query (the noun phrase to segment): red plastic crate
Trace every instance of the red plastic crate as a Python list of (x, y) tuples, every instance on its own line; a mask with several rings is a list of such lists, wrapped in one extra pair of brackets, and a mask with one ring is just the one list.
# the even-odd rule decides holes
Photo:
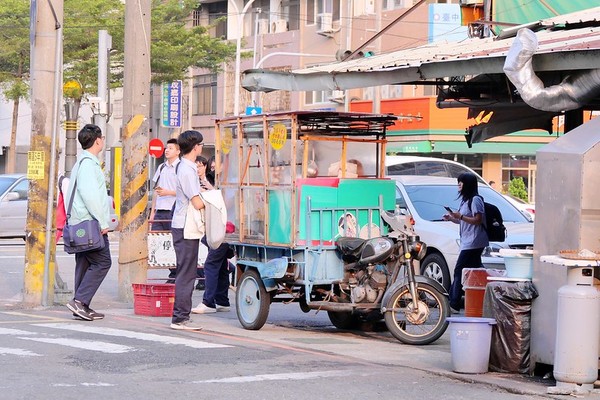
[(132, 284), (134, 296), (134, 312), (136, 315), (155, 316), (171, 316), (173, 311), (175, 291), (175, 284), (156, 284), (148, 283), (146, 284)]

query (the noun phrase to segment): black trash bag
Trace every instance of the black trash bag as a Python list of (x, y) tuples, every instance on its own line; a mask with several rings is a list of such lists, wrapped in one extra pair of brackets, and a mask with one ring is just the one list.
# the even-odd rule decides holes
[(484, 297), (483, 310), (483, 317), (496, 319), (497, 323), (492, 329), (492, 335), (489, 367), (492, 372), (528, 373), (530, 362), (531, 316), (532, 300), (538, 297), (538, 293), (532, 282), (508, 282), (498, 281), (488, 283)]

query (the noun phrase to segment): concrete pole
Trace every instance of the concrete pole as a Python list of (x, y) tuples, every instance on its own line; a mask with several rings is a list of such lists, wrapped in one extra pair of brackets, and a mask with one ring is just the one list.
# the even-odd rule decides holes
[(229, 0), (235, 10), (237, 14), (237, 21), (236, 54), (235, 68), (234, 99), (234, 108), (233, 112), (234, 116), (239, 115), (240, 84), (241, 76), (240, 78), (241, 60), (241, 40), (243, 32), (243, 19), (247, 11), (255, 0), (250, 0), (243, 8), (241, 14), (235, 0)]
[(121, 197), (119, 270), (118, 279), (120, 300), (133, 301), (132, 283), (145, 283), (147, 278), (147, 265), (148, 253), (147, 249), (148, 217), (147, 213), (148, 147), (149, 124), (148, 120), (149, 112), (151, 80), (150, 59), (151, 27), (150, 21), (151, 13), (151, 0), (130, 0), (125, 3), (125, 18), (123, 118), (123, 126), (121, 138), (123, 147)]
[(32, 126), (30, 150), (28, 156), (28, 174), (30, 181), (27, 222), (27, 232), (24, 277), (23, 302), (27, 305), (46, 305), (53, 300), (54, 292), (55, 251), (53, 230), (54, 222), (54, 187), (56, 183), (57, 147), (58, 115), (62, 81), (60, 68), (62, 61), (62, 40), (63, 0), (32, 1), (33, 29), (32, 35), (31, 78), (31, 92)]
[[(105, 29), (98, 31), (98, 62), (97, 85), (97, 93), (99, 100), (99, 110), (93, 114), (93, 123), (100, 127), (107, 140), (103, 141), (108, 148), (113, 144), (114, 138), (109, 135), (107, 131), (108, 109), (108, 92), (109, 88), (108, 83), (108, 67), (109, 69), (108, 58), (109, 52), (112, 47), (112, 38)], [(107, 147), (102, 153), (106, 158)], [(103, 157), (100, 162), (104, 161)]]

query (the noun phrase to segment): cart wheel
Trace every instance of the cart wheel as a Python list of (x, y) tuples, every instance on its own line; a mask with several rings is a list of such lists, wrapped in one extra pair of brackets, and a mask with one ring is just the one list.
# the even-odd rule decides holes
[(328, 316), (331, 322), (336, 328), (341, 329), (347, 330), (356, 328), (359, 322), (358, 317), (351, 312), (343, 312), (327, 311)]
[(385, 323), (392, 335), (403, 343), (415, 345), (422, 345), (431, 343), (441, 337), (448, 325), (446, 317), (450, 315), (450, 309), (447, 297), (442, 294), (432, 286), (426, 283), (418, 283), (416, 288), (418, 300), (416, 310), (413, 304), (408, 285), (401, 286), (395, 290), (386, 304)]
[(244, 328), (250, 330), (258, 330), (263, 327), (267, 319), (269, 311), (271, 297), (266, 290), (263, 282), (258, 272), (252, 269), (248, 269), (242, 275), (237, 287), (236, 296), (236, 308), (238, 319)]

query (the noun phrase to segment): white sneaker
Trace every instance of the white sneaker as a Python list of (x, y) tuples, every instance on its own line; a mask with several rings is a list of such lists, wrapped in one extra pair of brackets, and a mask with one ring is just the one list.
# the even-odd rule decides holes
[(173, 329), (178, 330), (182, 330), (195, 331), (202, 330), (202, 327), (193, 324), (191, 320), (187, 320), (177, 323), (171, 323), (170, 328)]
[(218, 304), (216, 304), (216, 311), (219, 312), (229, 312), (230, 310), (230, 306), (222, 306)]
[(217, 311), (217, 309), (206, 306), (204, 303), (200, 303), (197, 307), (191, 309), (191, 312), (197, 314), (201, 314), (216, 313)]

